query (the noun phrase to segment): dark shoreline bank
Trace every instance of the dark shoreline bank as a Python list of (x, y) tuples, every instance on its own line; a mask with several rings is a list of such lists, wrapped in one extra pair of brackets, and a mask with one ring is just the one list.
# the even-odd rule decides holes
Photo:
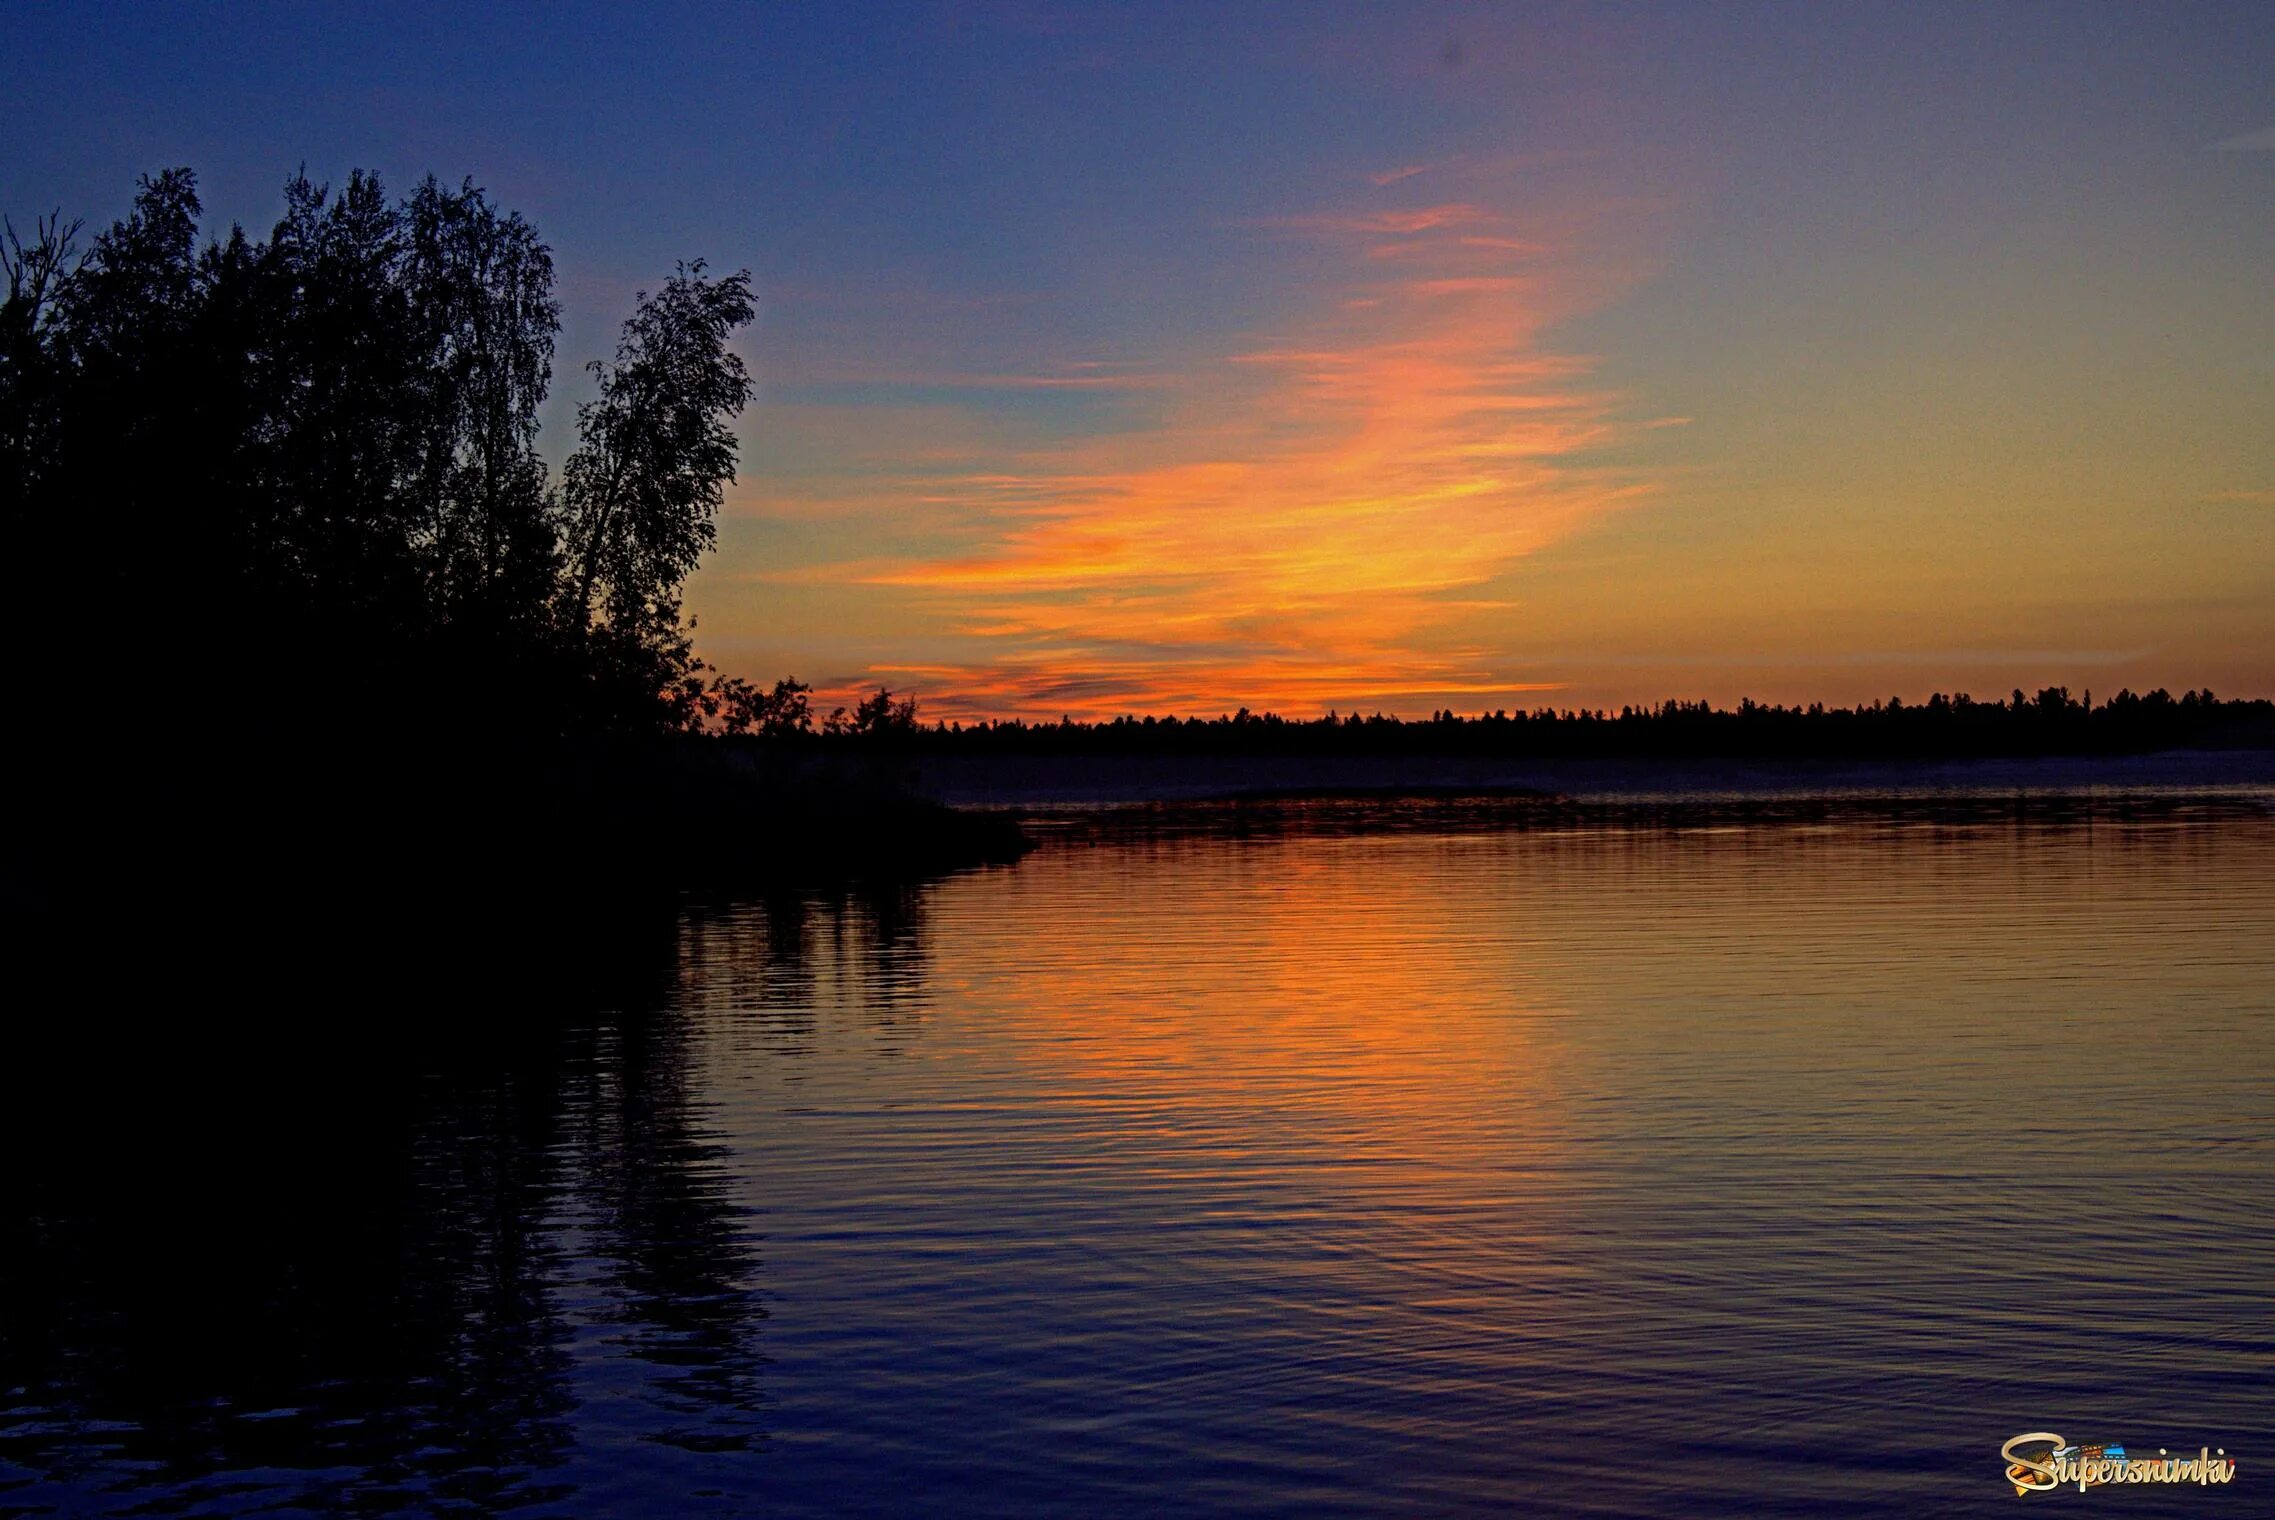
[(2275, 821), (2275, 796), (2181, 790), (2156, 792), (2008, 792), (1766, 796), (1701, 795), (1587, 800), (1516, 791), (1260, 794), (1228, 798), (1074, 806), (1022, 815), (1025, 825), (1042, 847), (1164, 840), (1396, 834), (1467, 835), (1514, 832), (1628, 834), (1745, 829), (2069, 828), (2137, 824), (2255, 824)]
[(1299, 755), (925, 753), (908, 761), (908, 782), (916, 793), (957, 808), (1048, 815), (1062, 810), (1193, 803), (1371, 799), (1386, 804), (1423, 798), (1485, 797), (1550, 799), (1607, 808), (1721, 800), (1761, 803), (1845, 800), (2018, 797), (2098, 797), (2275, 792), (2275, 748), (2176, 750), (2132, 754), (1960, 759), (1536, 758), (1449, 754)]
[[(1013, 862), (1033, 844), (1012, 814), (951, 808), (908, 791), (881, 752), (794, 763), (684, 736), (567, 743), (469, 745), (431, 739), (355, 744), (338, 737), (50, 755), (0, 859), (0, 935), (32, 1003), (99, 1008), (96, 1021), (37, 1016), (18, 1022), (19, 1043), (99, 1050), (106, 1020), (138, 1041), (183, 1051), (253, 1029), (289, 1030), (312, 1049), (368, 1039), (357, 1027), (382, 1014), (389, 1034), (418, 1030), (458, 1040), (473, 1023), (507, 1021), (549, 1009), (630, 1007), (648, 1000), (647, 969), (670, 961), (674, 922), (690, 898), (884, 895), (956, 872)], [(120, 901), (161, 905), (126, 925), (107, 906)]]
[[(672, 926), (688, 901), (891, 894), (963, 870), (1010, 865), (1036, 846), (1215, 835), (1871, 825), (2057, 826), (2108, 822), (2243, 823), (2275, 817), (2275, 749), (1936, 762), (1528, 760), (1414, 756), (945, 756), (891, 746), (762, 745), (677, 739), (491, 752), (294, 746), (163, 768), (140, 760), (81, 775), (18, 828), (6, 874), (7, 940), (38, 992), (62, 1006), (96, 996), (140, 1035), (158, 1026), (186, 1046), (220, 1030), (188, 1010), (220, 997), (236, 1023), (304, 1022), (312, 1002), (386, 1012), (391, 1028), (456, 1027), (475, 1009), (632, 1006), (646, 994), (619, 981), (622, 968), (669, 961)], [(101, 905), (125, 896), (169, 905), (123, 940)]]

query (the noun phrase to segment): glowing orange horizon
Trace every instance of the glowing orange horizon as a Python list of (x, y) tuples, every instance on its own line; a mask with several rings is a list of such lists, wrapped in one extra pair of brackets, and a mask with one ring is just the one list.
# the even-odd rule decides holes
[(1582, 246), (1573, 218), (1519, 217), (1464, 200), (1259, 220), (1261, 236), (1328, 239), (1350, 270), (1283, 331), (1229, 342), (1176, 377), (1143, 377), (1173, 398), (1162, 427), (1029, 449), (968, 474), (889, 482), (843, 512), (924, 510), (956, 525), (966, 546), (955, 552), (842, 561), (762, 575), (771, 582), (887, 594), (938, 629), (932, 651), (868, 662), (866, 679), (916, 690), (930, 715), (949, 718), (1255, 710), (1317, 711), (1336, 704), (1497, 701), (1562, 685), (1504, 667), (1484, 645), (1449, 632), (1449, 624), (1502, 604), (1477, 592), (1518, 559), (1647, 494), (1650, 485), (1594, 458), (1623, 435), (1620, 398), (1592, 382), (1590, 360), (1551, 348), (1544, 330), (1605, 294), (1613, 264)]
[[(1341, 191), (1225, 219), (1187, 273), (1273, 271), (1238, 303), (1138, 294), (1157, 328), (1085, 322), (1034, 291), (978, 296), (894, 287), (886, 317), (862, 310), (869, 289), (817, 302), (817, 341), (773, 368), (779, 394), (753, 423), (751, 471), (722, 532), (720, 558), (689, 589), (706, 657), (758, 680), (795, 672), (833, 695), (891, 684), (937, 718), (1394, 712), (1695, 699), (1841, 703), (2024, 686), (2267, 689), (2271, 623), (2264, 407), (2238, 369), (2173, 367), (2138, 329), (2079, 329), (2059, 286), (2007, 280), (1998, 298), (1892, 274), (1891, 254), (1834, 243), (1818, 278), (1771, 259), (1762, 277), (1700, 286), (1669, 234), (1703, 214), (1710, 191), (1592, 164), (1577, 150), (1353, 165)], [(2201, 334), (2212, 317), (2183, 301), (2154, 318)], [(2148, 360), (2116, 386), (2104, 360), (2123, 351)]]

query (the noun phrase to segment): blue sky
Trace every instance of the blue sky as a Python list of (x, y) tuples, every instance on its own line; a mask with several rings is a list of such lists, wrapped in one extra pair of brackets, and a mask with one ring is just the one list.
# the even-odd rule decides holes
[(1462, 705), (1694, 695), (1839, 698), (2019, 684), (2275, 686), (2267, 587), (2275, 563), (2275, 150), (2214, 147), (2275, 126), (2275, 9), (2264, 6), (966, 6), (343, 7), (15, 6), (1, 71), (14, 107), (0, 203), (20, 224), (54, 205), (98, 223), (124, 210), (136, 175), (179, 162), (198, 169), (212, 222), (267, 226), (288, 173), (473, 176), (554, 244), (567, 314), (549, 449), (634, 292), (686, 256), (755, 271), (764, 315), (743, 343), (761, 383), (716, 560), (690, 587), (704, 652), (742, 674), (912, 686), (939, 712)]

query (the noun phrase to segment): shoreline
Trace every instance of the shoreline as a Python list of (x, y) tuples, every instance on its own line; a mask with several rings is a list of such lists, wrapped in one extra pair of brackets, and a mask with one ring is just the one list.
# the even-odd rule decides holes
[(2275, 806), (2275, 749), (2161, 751), (2141, 754), (1914, 761), (1699, 759), (1534, 759), (1439, 755), (921, 755), (911, 764), (911, 789), (919, 796), (963, 810), (1076, 811), (1174, 804), (1442, 801), (1459, 798), (1616, 806), (1727, 802), (1783, 803), (2036, 797), (2114, 800), (2194, 795)]

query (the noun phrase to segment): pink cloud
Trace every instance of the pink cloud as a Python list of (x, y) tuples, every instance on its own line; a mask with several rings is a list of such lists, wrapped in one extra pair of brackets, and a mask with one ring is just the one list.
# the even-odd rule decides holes
[[(1477, 627), (1512, 612), (1489, 584), (1525, 558), (1648, 495), (1650, 483), (1597, 457), (1620, 436), (1628, 400), (1593, 381), (1589, 359), (1557, 348), (1550, 328), (1618, 288), (1626, 262), (1581, 235), (1598, 224), (1588, 209), (1495, 204), (1485, 195), (1400, 211), (1335, 210), (1271, 217), (1260, 224), (1323, 239), (1398, 237), (1412, 246), (1391, 280), (1363, 245), (1288, 318), (1201, 351), (1100, 377), (1116, 385), (1141, 372), (1163, 410), (1151, 426), (1006, 449), (981, 467), (877, 484), (870, 510), (880, 523), (930, 522), (932, 543), (796, 571), (799, 584), (834, 587), (932, 633), (867, 665), (870, 677), (916, 689), (936, 716), (1217, 710), (1242, 705), (1302, 712), (1358, 703), (1417, 711), (1555, 688), (1477, 640)], [(1081, 380), (1090, 373), (1060, 366), (1031, 378)]]

